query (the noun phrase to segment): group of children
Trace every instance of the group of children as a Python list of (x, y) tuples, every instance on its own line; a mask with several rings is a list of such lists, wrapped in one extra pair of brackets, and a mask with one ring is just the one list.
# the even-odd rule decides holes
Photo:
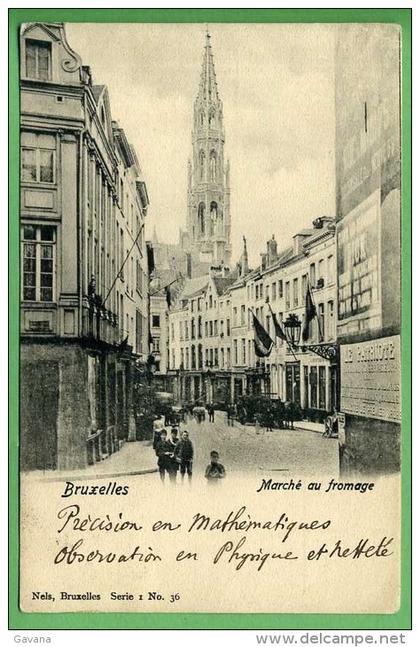
[[(187, 475), (190, 480), (192, 477), (192, 469), (194, 454), (193, 444), (189, 438), (189, 433), (185, 430), (181, 433), (181, 438), (178, 437), (178, 429), (174, 426), (171, 431), (171, 436), (169, 439), (165, 428), (155, 431), (153, 446), (158, 458), (158, 467), (160, 476), (163, 482), (167, 473), (170, 481), (175, 482), (179, 470), (182, 480)], [(220, 479), (225, 477), (226, 472), (224, 467), (219, 460), (219, 454), (216, 450), (210, 451), (210, 462), (206, 468), (205, 473), (205, 478), (210, 482), (215, 482)]]

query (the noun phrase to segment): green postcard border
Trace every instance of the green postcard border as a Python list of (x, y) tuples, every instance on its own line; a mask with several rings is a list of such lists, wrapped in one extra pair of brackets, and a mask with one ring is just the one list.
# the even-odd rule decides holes
[[(9, 628), (38, 630), (77, 629), (279, 629), (285, 630), (300, 629), (347, 629), (394, 630), (411, 628), (411, 371), (411, 14), (411, 9), (152, 9), (129, 9), (23, 8), (9, 10)], [(18, 606), (19, 562), (19, 480), (18, 467), (19, 381), (19, 283), (18, 279), (19, 257), (19, 113), (18, 29), (21, 23), (37, 21), (72, 22), (245, 22), (271, 23), (300, 22), (304, 23), (331, 22), (359, 22), (394, 23), (401, 25), (402, 49), (402, 243), (401, 255), (402, 275), (402, 400), (402, 546), (401, 569), (401, 607), (396, 614), (271, 614), (147, 613), (23, 613)]]

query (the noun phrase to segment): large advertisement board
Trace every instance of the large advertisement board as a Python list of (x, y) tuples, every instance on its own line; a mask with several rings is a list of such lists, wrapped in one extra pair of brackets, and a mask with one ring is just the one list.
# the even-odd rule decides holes
[(380, 246), (380, 193), (378, 189), (350, 213), (345, 219), (338, 223), (337, 232), (338, 260), (338, 330), (340, 335), (362, 332), (367, 329), (373, 330), (381, 328), (381, 302), (380, 279), (381, 263)]
[(400, 422), (401, 416), (400, 383), (400, 336), (392, 336), (369, 341), (341, 346), (341, 411), (345, 413), (394, 422)]

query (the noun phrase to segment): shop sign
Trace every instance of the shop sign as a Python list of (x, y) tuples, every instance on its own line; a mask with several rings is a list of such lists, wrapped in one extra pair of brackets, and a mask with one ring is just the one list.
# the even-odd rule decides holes
[(364, 342), (341, 345), (341, 380), (340, 409), (344, 413), (394, 422), (401, 422), (401, 410), (400, 387), (401, 380), (400, 369), (400, 336), (392, 336)]

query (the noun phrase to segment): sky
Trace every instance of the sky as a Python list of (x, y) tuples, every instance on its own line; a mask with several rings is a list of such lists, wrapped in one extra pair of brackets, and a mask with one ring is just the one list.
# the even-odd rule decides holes
[[(225, 159), (229, 158), (231, 173), (231, 212), (233, 259), (237, 260), (242, 248), (242, 236), (246, 235), (251, 265), (256, 266), (268, 240), (274, 234), (281, 249), (289, 245), (294, 234), (320, 215), (334, 216), (335, 204), (334, 149), (334, 27), (330, 25), (209, 24), (219, 95), (223, 102), (225, 133)], [(117, 120), (136, 149), (148, 190), (150, 202), (146, 231), (150, 238), (155, 226), (159, 241), (177, 242), (179, 229), (185, 228), (187, 209), (187, 162), (192, 153), (191, 138), (194, 100), (198, 91), (206, 28), (205, 24), (66, 24), (66, 31), (69, 44), (82, 58), (83, 64), (91, 67), (94, 83), (108, 85), (112, 118)]]

